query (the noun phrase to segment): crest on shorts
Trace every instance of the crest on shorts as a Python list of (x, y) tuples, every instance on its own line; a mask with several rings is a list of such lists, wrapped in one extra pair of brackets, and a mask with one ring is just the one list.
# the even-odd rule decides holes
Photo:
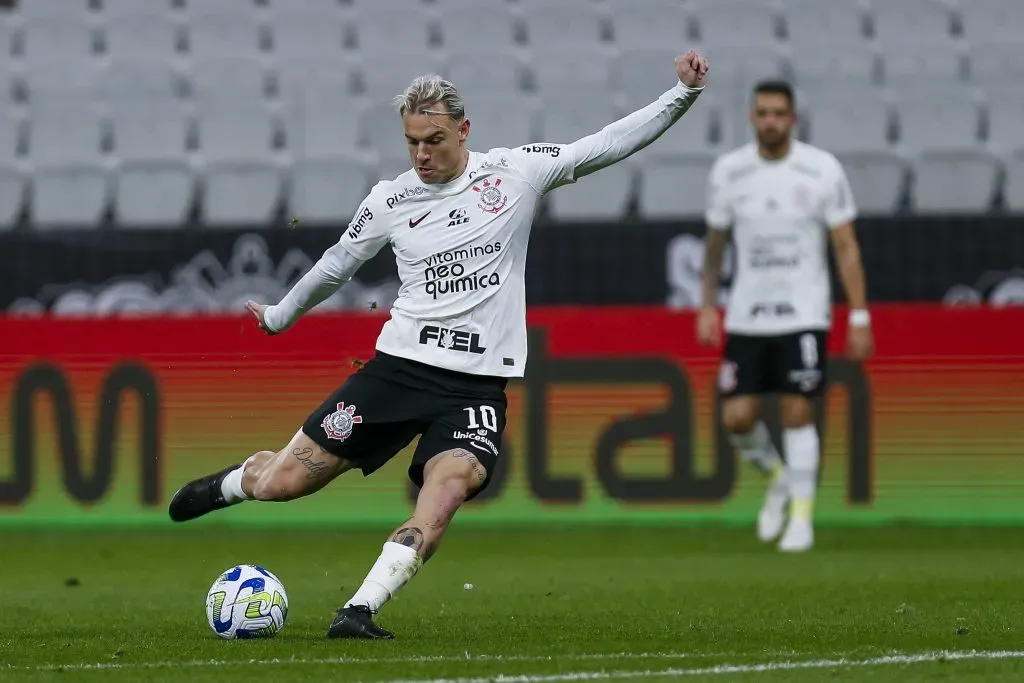
[(736, 376), (737, 364), (732, 361), (723, 361), (719, 367), (718, 383), (720, 391), (727, 393), (735, 389), (737, 382)]
[(343, 441), (351, 435), (354, 424), (362, 423), (363, 417), (355, 414), (356, 406), (352, 405), (346, 406), (343, 401), (337, 404), (337, 410), (324, 418), (322, 426), (328, 438)]
[(502, 182), (501, 178), (496, 178), (493, 183), (489, 180), (485, 180), (481, 183), (473, 186), (472, 189), (480, 194), (479, 208), (485, 212), (494, 213), (499, 213), (505, 206), (507, 202), (507, 195), (498, 188)]

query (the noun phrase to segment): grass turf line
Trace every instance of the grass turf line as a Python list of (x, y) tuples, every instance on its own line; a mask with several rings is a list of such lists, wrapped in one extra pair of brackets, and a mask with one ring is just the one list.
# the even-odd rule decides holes
[[(768, 662), (874, 658), (892, 653), (1020, 650), (1023, 607), (1018, 595), (1024, 570), (1024, 529), (821, 529), (817, 549), (805, 555), (786, 556), (756, 542), (750, 529), (591, 528), (524, 531), (465, 529), (455, 527), (439, 553), (377, 619), (398, 636), (393, 642), (330, 642), (322, 637), (333, 612), (357, 587), (387, 534), (319, 532), (294, 533), (180, 529), (143, 533), (0, 533), (4, 595), (0, 605), (0, 681), (140, 680), (249, 681), (254, 667), (229, 662), (293, 658), (307, 663), (274, 667), (274, 680), (303, 680), (312, 675), (336, 676), (342, 666), (347, 681), (569, 675), (763, 665)], [(236, 563), (261, 563), (282, 577), (292, 604), (288, 623), (277, 639), (256, 642), (221, 642), (205, 626), (204, 594), (218, 573)], [(988, 680), (1024, 674), (1021, 661), (977, 659), (743, 674), (769, 680), (813, 680), (827, 672), (829, 680)], [(222, 666), (156, 667), (152, 664), (225, 661)], [(110, 664), (119, 668), (80, 670), (82, 664)], [(721, 674), (704, 673), (686, 679), (723, 679)]]

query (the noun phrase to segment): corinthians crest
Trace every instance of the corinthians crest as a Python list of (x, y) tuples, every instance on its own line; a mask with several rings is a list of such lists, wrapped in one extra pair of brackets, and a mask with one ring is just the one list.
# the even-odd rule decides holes
[(325, 417), (322, 423), (322, 427), (329, 438), (341, 441), (345, 440), (351, 435), (354, 424), (362, 423), (363, 419), (362, 416), (355, 415), (356, 407), (355, 405), (346, 406), (343, 401), (337, 404), (337, 410)]
[(485, 180), (481, 183), (472, 187), (473, 190), (480, 194), (480, 200), (477, 204), (481, 210), (491, 213), (499, 213), (505, 206), (507, 202), (507, 195), (498, 188), (502, 182), (501, 178), (496, 178), (492, 184), (490, 180)]

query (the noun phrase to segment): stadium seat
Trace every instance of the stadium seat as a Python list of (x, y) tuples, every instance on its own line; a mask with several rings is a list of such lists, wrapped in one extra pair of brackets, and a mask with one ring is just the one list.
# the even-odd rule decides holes
[(179, 30), (169, 17), (156, 14), (126, 14), (110, 20), (102, 31), (106, 52), (109, 57), (117, 59), (171, 59), (175, 57), (180, 39)]
[(552, 3), (548, 0), (520, 0), (526, 32), (527, 44), (537, 59), (553, 51), (560, 52), (574, 49), (580, 47), (585, 49), (597, 47), (602, 43), (603, 31), (601, 18), (597, 11), (595, 3), (587, 1), (581, 2)]
[(574, 90), (603, 89), (607, 91), (612, 87), (611, 78), (611, 58), (598, 47), (592, 46), (587, 47), (581, 44), (574, 47), (564, 46), (562, 50), (551, 50), (545, 53), (544, 58), (534, 58), (530, 68), (534, 87), (543, 98), (549, 94)]
[(282, 17), (275, 21), (271, 30), (272, 49), (276, 59), (287, 59), (299, 57), (318, 57), (323, 62), (323, 68), (332, 68), (343, 56), (345, 34), (343, 22), (338, 18), (300, 14)]
[(454, 82), (467, 105), (478, 96), (513, 95), (523, 90), (524, 76), (524, 66), (511, 48), (482, 48), (476, 51), (462, 50), (448, 54), (445, 61), (444, 75)]
[(933, 44), (944, 38), (951, 38), (953, 13), (947, 0), (883, 0), (871, 3), (871, 19), (875, 40), (887, 49), (901, 45), (916, 43)]
[(858, 46), (848, 45), (838, 52), (822, 51), (817, 48), (809, 49), (808, 45), (793, 46), (791, 56), (794, 81), (800, 95), (807, 95), (813, 100), (817, 93), (842, 89), (854, 90), (862, 92), (873, 88), (876, 81), (877, 67), (874, 54), (866, 44), (862, 43)]
[(1024, 33), (1024, 4), (1017, 0), (967, 0), (961, 3), (960, 19), (965, 37), (973, 46), (991, 42), (1003, 42), (1020, 41)]
[[(287, 147), (293, 159), (305, 161), (349, 157), (355, 154), (360, 147), (359, 111), (353, 104), (351, 97), (344, 92), (332, 89), (312, 89), (303, 93), (301, 97), (291, 96), (285, 98), (286, 106), (284, 116)], [(397, 128), (392, 131), (395, 136), (401, 134)], [(392, 120), (397, 126), (397, 116)]]
[[(252, 17), (260, 8), (260, 4), (254, 0), (183, 0), (185, 13), (207, 15), (211, 14), (241, 17)], [(285, 0), (289, 3), (296, 2), (300, 0)], [(169, 0), (159, 0), (164, 2)]]
[(172, 62), (154, 59), (116, 59), (108, 62), (103, 69), (98, 72), (96, 82), (96, 96), (102, 99), (117, 99), (125, 97), (145, 97), (165, 101), (174, 100), (180, 93), (180, 78)]
[(289, 215), (303, 221), (341, 225), (349, 221), (370, 189), (370, 171), (366, 165), (356, 158), (340, 158), (307, 160), (294, 164), (288, 194)]
[(830, 54), (845, 53), (860, 48), (865, 41), (865, 17), (862, 6), (858, 2), (851, 0), (788, 0), (781, 5), (784, 15), (785, 34), (789, 43), (793, 48), (801, 48), (804, 53), (808, 51), (820, 51), (825, 47)]
[(622, 94), (626, 106), (640, 106), (644, 103), (651, 102), (664, 92), (675, 85), (677, 80), (673, 61), (679, 51), (671, 48), (652, 48), (627, 48), (612, 62), (611, 78), (615, 91)]
[(245, 101), (234, 98), (220, 100), (212, 98), (205, 102), (199, 111), (199, 132), (200, 150), (204, 163), (203, 216), (206, 224), (212, 227), (243, 224), (266, 224), (273, 218), (281, 196), (282, 172), (276, 161), (271, 147), (274, 127), (271, 116), (258, 101)]
[(557, 189), (547, 197), (547, 206), (550, 214), (554, 219), (563, 221), (604, 220), (614, 220), (623, 218), (629, 208), (632, 192), (634, 169), (632, 165), (623, 163), (605, 168), (598, 172), (579, 179), (574, 183)]
[(117, 17), (129, 15), (150, 14), (170, 18), (175, 11), (171, 0), (148, 0), (144, 2), (137, 0), (100, 0), (99, 15), (101, 21), (108, 22)]
[(259, 58), (261, 51), (262, 31), (258, 22), (251, 16), (238, 16), (227, 14), (191, 14), (187, 26), (188, 52), (192, 59), (205, 59), (225, 57), (242, 57)]
[(61, 16), (56, 17), (33, 19), (26, 22), (22, 32), (23, 48), (22, 59), (29, 68), (38, 64), (59, 62), (88, 61), (93, 59), (95, 38), (92, 27), (84, 20)]
[(899, 124), (899, 142), (906, 152), (913, 155), (930, 148), (971, 148), (978, 145), (980, 126), (978, 108), (964, 92), (957, 98), (949, 98), (948, 89), (935, 91), (918, 91), (908, 88), (895, 93), (898, 98), (895, 107)]
[(114, 180), (115, 208), (115, 221), (124, 227), (141, 228), (184, 225), (192, 206), (195, 183), (186, 150), (188, 124), (184, 111), (163, 101), (140, 97), (120, 100), (111, 112), (113, 128), (113, 155), (118, 165)]
[(850, 151), (840, 152), (836, 155), (844, 170), (860, 215), (884, 215), (893, 213), (901, 207), (906, 189), (907, 175), (907, 163), (894, 152), (878, 150), (876, 151)]
[(1024, 213), (1024, 149), (1020, 149), (1005, 158), (1005, 173), (1004, 200), (1007, 210), (1016, 213)]
[(402, 122), (395, 107), (389, 102), (382, 101), (368, 105), (358, 115), (359, 139), (365, 143), (374, 154), (387, 158), (402, 158), (406, 156), (406, 145), (404, 140)]
[[(1018, 90), (1024, 82), (1024, 45), (1019, 37), (1014, 41), (984, 43), (971, 45), (969, 56), (969, 69), (971, 83), (996, 93), (1014, 85)], [(1020, 36), (1024, 36), (1023, 28)]]
[(908, 86), (918, 88), (933, 84), (937, 87), (953, 87), (964, 80), (965, 64), (965, 56), (951, 39), (942, 38), (932, 42), (910, 42), (887, 45), (881, 59), (885, 84), (890, 88), (898, 90)]
[(332, 20), (340, 18), (347, 7), (339, 0), (289, 0), (282, 2), (278, 0), (270, 3), (270, 9), (273, 15), (278, 18), (301, 15), (308, 18), (318, 17), (324, 20)]
[(23, 20), (61, 18), (69, 18), (81, 20), (86, 20), (90, 12), (90, 0), (21, 0), (14, 5), (14, 10), (19, 18)]
[(722, 48), (732, 46), (759, 46), (772, 47), (778, 43), (779, 17), (772, 5), (756, 0), (694, 0), (686, 4), (691, 26), (696, 26), (700, 44), (709, 47)]
[(638, 207), (641, 217), (650, 220), (667, 220), (687, 218), (701, 220), (705, 212), (708, 176), (715, 160), (714, 155), (700, 154), (688, 154), (673, 158), (654, 159), (640, 166), (640, 186), (638, 200)]
[(350, 39), (354, 39), (356, 50), (366, 58), (375, 60), (397, 50), (406, 53), (429, 53), (433, 48), (431, 39), (433, 22), (429, 20), (429, 16), (419, 3), (402, 3), (401, 7), (391, 3), (381, 3), (379, 7), (375, 5), (362, 6), (347, 22)]
[(497, 147), (512, 148), (537, 141), (538, 137), (535, 123), (537, 118), (527, 99), (506, 94), (480, 97), (466, 101), (467, 115), (471, 122), (470, 136), (468, 142), (469, 148), (481, 152)]
[(889, 134), (891, 122), (891, 112), (882, 97), (846, 91), (831, 97), (823, 96), (810, 102), (809, 142), (835, 153), (861, 150), (868, 151), (883, 151), (889, 148)]
[(390, 102), (392, 98), (402, 93), (415, 77), (428, 73), (442, 73), (444, 64), (438, 53), (426, 53), (394, 51), (386, 54), (382, 53), (367, 60), (363, 60), (358, 69), (360, 89), (364, 97), (375, 102), (383, 101)]
[(596, 93), (591, 96), (553, 97), (545, 101), (539, 117), (540, 131), (540, 142), (559, 143), (569, 143), (581, 137), (597, 132), (619, 117), (617, 111), (608, 100)]
[[(279, 98), (286, 103), (298, 98), (304, 98), (310, 93), (325, 90), (348, 95), (354, 89), (356, 66), (346, 58), (336, 59), (330, 65), (318, 56), (288, 58), (278, 61), (275, 73), (276, 86)], [(352, 109), (353, 101), (350, 94), (344, 112)], [(337, 116), (343, 113), (338, 111), (330, 111), (330, 115)]]
[(776, 47), (750, 45), (729, 47), (712, 45), (703, 51), (711, 63), (717, 88), (720, 92), (729, 94), (744, 108), (749, 101), (749, 91), (756, 81), (766, 78), (784, 77), (788, 75), (788, 66), (784, 51)]
[(614, 43), (623, 51), (660, 45), (669, 46), (683, 45), (686, 40), (687, 16), (684, 10), (684, 3), (679, 0), (645, 0), (639, 3), (634, 0), (610, 0), (609, 5)]
[(477, 2), (472, 6), (443, 14), (439, 22), (442, 43), (447, 53), (464, 50), (505, 50), (515, 47), (515, 23), (514, 16), (507, 5), (482, 4)]
[(221, 97), (227, 95), (249, 100), (254, 100), (265, 96), (267, 89), (267, 74), (260, 60), (242, 57), (217, 57), (191, 60), (188, 79), (190, 94), (193, 98)]
[(982, 149), (975, 148), (962, 150), (933, 150), (924, 152), (914, 160), (913, 169), (914, 184), (911, 196), (915, 212), (924, 214), (983, 213), (990, 209), (994, 199), (999, 170), (996, 158)]
[(99, 75), (98, 62), (68, 60), (34, 64), (25, 74), (26, 82), (22, 90), (27, 90), (27, 97), (33, 104), (41, 104), (44, 100), (51, 99), (66, 102), (73, 100), (85, 103), (92, 99)]
[(1005, 154), (1017, 149), (1024, 149), (1024, 92), (1019, 85), (1017, 90), (1002, 90), (992, 93), (988, 107), (988, 143), (991, 151), (997, 154)]
[(62, 103), (56, 100), (33, 106), (31, 110), (29, 157), (32, 167), (31, 218), (36, 229), (65, 228), (94, 228), (102, 221), (110, 198), (110, 178), (100, 151), (102, 132), (101, 116), (96, 108), (83, 106), (78, 99)]
[(25, 121), (12, 107), (0, 108), (0, 230), (10, 229), (19, 217), (24, 205), (27, 180), (18, 168), (21, 139), (25, 131)]

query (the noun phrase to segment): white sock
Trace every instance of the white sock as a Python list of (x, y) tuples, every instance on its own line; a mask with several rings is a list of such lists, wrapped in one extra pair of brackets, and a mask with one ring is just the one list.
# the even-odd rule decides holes
[(730, 444), (738, 451), (742, 458), (750, 462), (761, 471), (767, 474), (774, 473), (780, 466), (782, 462), (780, 455), (772, 442), (769, 430), (763, 421), (759, 421), (749, 433), (728, 433)]
[(242, 477), (246, 467), (254, 456), (249, 456), (241, 467), (236, 469), (227, 474), (222, 482), (221, 488), (221, 492), (226, 502), (232, 504), (250, 499), (241, 488)]
[(345, 605), (347, 607), (354, 605), (366, 605), (374, 614), (389, 600), (417, 573), (422, 565), (422, 559), (416, 550), (396, 542), (389, 541), (384, 544), (381, 554), (367, 575), (362, 585)]
[(810, 518), (817, 487), (817, 476), (820, 457), (819, 437), (814, 424), (803, 427), (783, 430), (783, 439), (787, 465), (789, 485), (793, 500), (791, 513), (795, 516)]

